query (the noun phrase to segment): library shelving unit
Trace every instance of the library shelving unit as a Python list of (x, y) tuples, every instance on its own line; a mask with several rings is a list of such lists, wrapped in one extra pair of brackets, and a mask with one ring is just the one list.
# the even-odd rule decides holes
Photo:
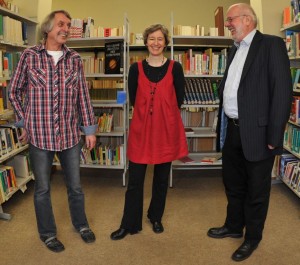
[[(128, 107), (128, 101), (127, 96), (124, 102), (117, 102), (117, 99), (93, 97), (92, 93), (90, 93), (93, 107), (95, 112), (95, 116), (99, 118), (100, 114), (107, 113), (113, 114), (112, 127), (111, 132), (97, 132), (97, 142), (96, 147), (98, 156), (92, 161), (82, 161), (80, 166), (85, 168), (108, 169), (116, 170), (117, 169), (122, 171), (122, 183), (125, 187), (126, 180), (127, 164), (126, 153), (127, 147), (128, 121), (129, 112)], [(105, 44), (113, 42), (123, 42), (123, 73), (119, 74), (91, 73), (86, 72), (85, 75), (88, 82), (92, 80), (115, 81), (123, 84), (118, 88), (127, 95), (127, 80), (129, 47), (128, 42), (128, 20), (126, 16), (124, 18), (124, 32), (123, 36), (105, 37), (77, 38), (69, 39), (67, 43), (68, 47), (76, 50), (83, 56), (84, 54), (93, 53), (95, 58), (99, 56), (104, 56)], [(111, 147), (118, 149), (119, 157), (118, 162), (111, 161), (107, 162), (108, 154), (105, 150)], [(58, 163), (54, 163), (54, 165), (58, 165)], [(101, 90), (101, 87), (96, 90)]]
[[(6, 21), (5, 26), (3, 26), (3, 34), (0, 39), (0, 46), (1, 54), (2, 58), (0, 58), (2, 62), (6, 52), (11, 53), (20, 52), (26, 48), (35, 44), (36, 42), (36, 27), (38, 23), (31, 19), (16, 13), (4, 8), (0, 7), (0, 14), (1, 18)], [(1, 85), (0, 86), (4, 108), (0, 112), (0, 119), (7, 119), (13, 117), (13, 111), (10, 109), (8, 109), (7, 84), (10, 80), (11, 72), (14, 69), (9, 69), (10, 72), (3, 74), (5, 73), (1, 71), (0, 81)], [(16, 191), (20, 190), (25, 193), (26, 188), (26, 184), (33, 179), (33, 175), (29, 175), (29, 176), (21, 178), (17, 177), (17, 187), (12, 188), (7, 190), (4, 194), (4, 199), (3, 203), (11, 198)], [(22, 40), (22, 31), (20, 34), (14, 33), (13, 28), (14, 28), (11, 23), (11, 19), (18, 21), (26, 25), (26, 31), (27, 41), (26, 46), (23, 42), (15, 40)], [(11, 159), (16, 155), (28, 149), (28, 144), (20, 147), (13, 149), (9, 152), (1, 156), (0, 157), (0, 164), (4, 164)], [(11, 220), (11, 215), (3, 212), (2, 204), (0, 202), (0, 219)], [(2, 185), (2, 181), (0, 179), (0, 185)], [(1, 69), (3, 66), (1, 62)]]
[[(300, 133), (300, 123), (289, 120), (286, 128), (285, 133), (284, 147), (285, 151), (294, 156), (296, 160), (300, 162), (300, 153), (296, 146), (299, 146), (300, 138), (295, 136), (298, 135), (298, 130)], [(300, 176), (295, 184), (293, 179), (289, 179), (279, 173), (277, 177), (285, 184), (300, 198)], [(292, 68), (300, 69), (300, 63), (299, 48), (293, 46), (294, 54), (289, 54), (290, 62)], [(300, 22), (297, 23), (293, 23), (282, 28), (281, 27), (281, 32), (287, 33), (285, 31), (294, 32), (300, 32)], [(298, 85), (296, 82), (300, 83), (300, 79), (293, 84), (293, 96), (300, 97), (299, 86), (297, 90)], [(300, 171), (298, 167), (298, 172), (300, 175)], [(293, 45), (295, 44), (290, 44)]]
[[(20, 190), (24, 193), (26, 191), (27, 187), (26, 185), (29, 181), (34, 179), (33, 175), (31, 174), (25, 177), (20, 177), (16, 176), (17, 186), (13, 188), (8, 189), (4, 196), (5, 197), (4, 202), (9, 200), (18, 190)], [(11, 159), (16, 155), (28, 149), (28, 144), (23, 146), (15, 149), (4, 155), (0, 157), (0, 164), (4, 163)], [(1, 203), (0, 206), (0, 219), (10, 220), (11, 219), (11, 215), (7, 213), (4, 213), (3, 210)], [(1, 186), (3, 184), (1, 183), (0, 183)]]
[[(173, 161), (170, 174), (170, 187), (173, 187), (173, 170), (187, 170), (210, 169), (220, 169), (222, 165), (221, 154), (216, 152), (216, 136), (215, 127), (217, 120), (218, 108), (218, 103), (197, 104), (184, 104), (181, 108), (181, 114), (184, 126), (192, 129), (193, 133), (186, 133), (188, 144), (190, 154), (187, 156), (193, 161), (181, 161), (179, 160)], [(227, 49), (232, 46), (233, 42), (230, 37), (218, 36), (198, 36), (174, 35), (174, 24), (173, 13), (171, 16), (171, 58), (176, 59), (177, 54), (191, 50), (193, 54), (204, 53), (206, 49), (212, 48), (213, 52), (219, 53)], [(211, 73), (204, 74), (194, 71), (185, 71), (185, 79), (208, 80), (212, 83), (221, 81), (223, 75), (210, 72)], [(213, 162), (204, 162), (207, 158), (212, 158)]]

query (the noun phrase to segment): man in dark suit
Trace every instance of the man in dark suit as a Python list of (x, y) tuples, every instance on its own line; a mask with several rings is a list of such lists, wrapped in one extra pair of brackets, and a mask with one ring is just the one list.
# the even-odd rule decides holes
[(231, 32), (234, 44), (228, 57), (228, 62), (224, 77), (219, 87), (220, 99), (220, 104), (218, 124), (218, 147), (223, 151), (223, 181), (228, 202), (225, 224), (221, 227), (209, 229), (208, 236), (215, 238), (223, 238), (227, 237), (238, 238), (243, 237), (243, 231), (245, 227), (244, 243), (232, 254), (232, 260), (239, 261), (248, 258), (257, 247), (261, 240), (268, 209), (271, 184), (271, 174), (275, 156), (282, 153), (283, 138), (285, 126), (289, 116), (292, 96), (292, 85), (289, 61), (286, 48), (282, 39), (278, 37), (264, 34), (256, 30), (257, 20), (255, 12), (248, 4), (241, 3), (230, 6), (228, 10), (225, 25)]

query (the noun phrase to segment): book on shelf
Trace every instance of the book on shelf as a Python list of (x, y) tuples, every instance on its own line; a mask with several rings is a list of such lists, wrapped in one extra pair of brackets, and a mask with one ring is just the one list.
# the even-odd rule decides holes
[(221, 160), (222, 156), (221, 158), (221, 155), (214, 155), (210, 156), (205, 156), (202, 158), (201, 158), (200, 162), (203, 163), (213, 164), (214, 163)]
[(117, 91), (117, 103), (120, 104), (125, 104), (127, 99), (127, 95), (126, 91)]
[(105, 51), (104, 49), (105, 57), (105, 74), (122, 74), (123, 72), (124, 67), (123, 56), (123, 44), (122, 40), (117, 42), (109, 42), (105, 43)]
[(24, 45), (28, 45), (28, 27), (26, 22), (22, 22), (22, 37)]
[(134, 43), (140, 45), (144, 45), (144, 43), (143, 34), (141, 33), (136, 33), (135, 36)]
[(5, 194), (7, 194), (16, 189), (17, 187), (17, 183), (16, 178), (13, 167), (4, 165), (1, 165), (0, 168), (0, 173), (1, 183)]
[(298, 163), (298, 161), (289, 161), (291, 162), (287, 162), (285, 170), (283, 177), (283, 180), (289, 184), (290, 184), (292, 176), (295, 170)]
[(289, 120), (294, 123), (299, 124), (300, 118), (300, 96), (293, 96), (292, 103), (291, 107)]
[(193, 129), (189, 127), (186, 127), (184, 128), (186, 135), (190, 135), (194, 134), (194, 130)]
[(296, 92), (300, 92), (300, 83), (299, 85), (300, 81), (300, 69), (297, 69), (295, 74), (293, 86), (293, 91)]
[(6, 164), (13, 167), (15, 172), (15, 176), (25, 178), (32, 174), (32, 171), (30, 167), (29, 159), (28, 155), (24, 154), (18, 154), (8, 161)]
[(4, 39), (3, 26), (3, 16), (4, 15), (0, 14), (0, 40), (3, 40)]
[(12, 139), (10, 139), (10, 140), (12, 144), (12, 149), (18, 148), (22, 146), (23, 145), (19, 139), (22, 133), (22, 129), (17, 127), (13, 124), (7, 121), (5, 122), (0, 124), (0, 129), (3, 128), (5, 128), (9, 130), (9, 132), (6, 136)]
[(179, 159), (178, 160), (185, 164), (195, 163), (196, 161), (188, 156), (184, 156), (186, 157), (183, 157)]
[(299, 0), (292, 0), (290, 1), (293, 13), (292, 15), (293, 17), (293, 22), (295, 23), (299, 22)]
[(4, 186), (2, 182), (3, 181), (1, 175), (0, 176), (0, 205), (6, 201), (5, 193), (4, 190), (3, 186)]
[(224, 7), (220, 6), (218, 7), (217, 7), (214, 13), (215, 22), (215, 26), (218, 30), (218, 36), (224, 36), (224, 21), (223, 8)]
[(280, 178), (283, 178), (285, 174), (287, 164), (289, 163), (287, 162), (297, 162), (298, 160), (294, 155), (287, 153), (289, 154), (282, 154), (280, 158), (279, 167), (278, 171), (279, 173)]

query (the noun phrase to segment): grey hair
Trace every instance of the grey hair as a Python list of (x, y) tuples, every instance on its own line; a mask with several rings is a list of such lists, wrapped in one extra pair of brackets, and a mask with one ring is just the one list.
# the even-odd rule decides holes
[(54, 24), (54, 20), (55, 16), (57, 13), (61, 13), (65, 15), (65, 16), (71, 20), (71, 16), (70, 15), (67, 11), (63, 10), (58, 10), (51, 12), (44, 20), (41, 25), (41, 31), (42, 37), (44, 41), (46, 40), (48, 36), (48, 32), (50, 32), (53, 28)]
[(242, 11), (240, 12), (244, 12), (242, 13), (249, 16), (252, 18), (255, 28), (256, 27), (258, 22), (257, 17), (257, 16), (254, 10), (249, 4), (243, 3), (239, 3), (232, 5), (228, 8), (231, 9), (233, 7), (237, 7)]

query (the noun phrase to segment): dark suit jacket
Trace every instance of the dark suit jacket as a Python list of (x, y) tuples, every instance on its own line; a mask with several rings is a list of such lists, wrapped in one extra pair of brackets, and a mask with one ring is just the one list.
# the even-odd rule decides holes
[[(252, 41), (245, 63), (242, 74), (237, 96), (239, 121), (240, 132), (243, 150), (246, 159), (250, 161), (256, 161), (265, 159), (273, 155), (282, 153), (283, 138), (285, 126), (289, 117), (292, 99), (292, 84), (289, 60), (284, 42), (281, 38), (274, 36), (263, 34), (257, 31)], [(217, 130), (218, 134), (217, 143), (217, 147), (220, 151), (220, 135), (226, 132), (227, 120), (226, 116), (222, 115), (223, 107), (223, 92), (228, 70), (237, 48), (234, 45), (229, 53), (227, 66), (224, 77), (221, 82), (219, 87), (220, 101), (219, 116)], [(273, 151), (268, 149), (268, 144), (272, 145), (276, 147)]]

